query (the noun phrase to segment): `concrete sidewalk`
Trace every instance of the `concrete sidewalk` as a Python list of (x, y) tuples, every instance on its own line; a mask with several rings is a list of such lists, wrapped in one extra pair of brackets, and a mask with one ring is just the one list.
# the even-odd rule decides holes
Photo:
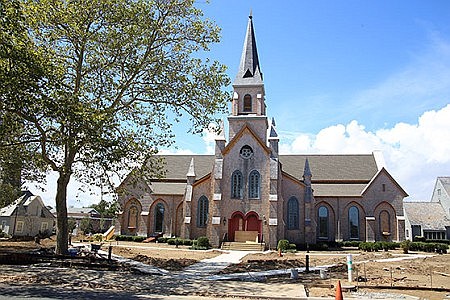
[(239, 263), (243, 257), (254, 252), (244, 251), (229, 251), (222, 254), (213, 258), (205, 259), (184, 269), (180, 275), (184, 277), (190, 277), (207, 276), (218, 272), (224, 269), (230, 265)]

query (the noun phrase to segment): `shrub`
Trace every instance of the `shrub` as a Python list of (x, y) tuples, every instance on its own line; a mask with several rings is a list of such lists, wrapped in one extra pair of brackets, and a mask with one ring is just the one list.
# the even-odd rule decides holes
[(99, 242), (103, 241), (103, 234), (99, 233), (95, 234), (92, 236), (93, 240)]
[(115, 238), (116, 241), (128, 241), (141, 242), (147, 238), (143, 236), (139, 236), (123, 235), (116, 235)]
[(283, 240), (279, 240), (278, 244), (277, 249), (282, 251), (284, 252), (289, 249), (289, 244), (290, 244), (288, 240), (282, 239)]
[(177, 240), (180, 240), (176, 238), (170, 238), (168, 239), (167, 240), (167, 244), (170, 245), (175, 245), (177, 244)]
[(447, 244), (440, 243), (422, 242), (411, 242), (410, 245), (410, 250), (413, 251), (436, 252), (441, 253), (446, 253), (448, 248)]
[(340, 247), (359, 247), (360, 243), (363, 243), (360, 241), (345, 241), (339, 244)]
[(209, 239), (207, 237), (203, 236), (197, 239), (197, 246), (200, 247), (204, 247), (208, 249), (210, 245), (209, 244)]
[(422, 236), (414, 236), (413, 241), (414, 242), (425, 242), (426, 240), (426, 238)]
[(400, 244), (400, 245), (403, 251), (403, 253), (407, 254), (408, 253), (409, 253), (410, 246), (411, 242), (410, 240), (406, 240), (404, 241)]
[(138, 242), (138, 243), (142, 242), (147, 238), (143, 236), (133, 236), (132, 241), (134, 242)]
[(192, 240), (188, 239), (183, 239), (183, 245), (188, 246), (192, 246), (193, 242)]
[(167, 240), (170, 238), (166, 237), (158, 237), (157, 240), (158, 243), (167, 243)]
[(361, 242), (358, 247), (361, 250), (367, 252), (371, 252), (373, 251), (373, 247), (372, 243), (366, 242)]

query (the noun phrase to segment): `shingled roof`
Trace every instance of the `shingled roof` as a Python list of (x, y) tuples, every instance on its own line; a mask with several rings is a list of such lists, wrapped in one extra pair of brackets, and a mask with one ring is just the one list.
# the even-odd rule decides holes
[(318, 182), (329, 183), (338, 182), (345, 183), (368, 183), (378, 171), (377, 165), (372, 154), (368, 154), (366, 155), (280, 155), (280, 161), (282, 164), (283, 171), (299, 179), (302, 179), (305, 161), (308, 158), (310, 168), (312, 175), (312, 183), (320, 183)]
[[(283, 171), (300, 180), (303, 180), (303, 172), (306, 159), (309, 160), (310, 169), (312, 173), (312, 183), (350, 183), (357, 184), (368, 183), (378, 171), (378, 169), (373, 155), (369, 154), (367, 155), (280, 155), (280, 159)], [(173, 180), (186, 180), (186, 175), (189, 169), (191, 160), (194, 159), (195, 174), (197, 179), (201, 178), (210, 173), (214, 164), (214, 155), (158, 155), (154, 158), (162, 158), (166, 173), (162, 181)]]
[(407, 216), (412, 226), (413, 225), (421, 225), (422, 229), (429, 230), (446, 230), (446, 226), (450, 226), (450, 219), (449, 219), (440, 203), (432, 202), (404, 202), (403, 204), (406, 216)]
[[(312, 176), (312, 187), (316, 197), (326, 196), (353, 197), (361, 196), (361, 193), (370, 181), (377, 173), (378, 169), (373, 155), (370, 154), (366, 155), (281, 155), (280, 160), (284, 172), (299, 180), (303, 180), (303, 172), (306, 159), (308, 159)], [(164, 165), (165, 175), (162, 179), (151, 179), (151, 188), (155, 194), (170, 194), (183, 195), (186, 181), (186, 175), (189, 169), (191, 161), (193, 158), (196, 178), (197, 180), (204, 177), (210, 173), (214, 164), (214, 155), (158, 155), (154, 158), (161, 158)]]

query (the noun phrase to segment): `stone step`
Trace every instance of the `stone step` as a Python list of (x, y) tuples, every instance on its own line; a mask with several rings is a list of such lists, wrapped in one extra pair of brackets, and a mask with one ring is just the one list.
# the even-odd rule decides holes
[(231, 250), (250, 251), (264, 251), (265, 249), (265, 245), (264, 243), (244, 242), (223, 242), (222, 245), (221, 249), (224, 250)]

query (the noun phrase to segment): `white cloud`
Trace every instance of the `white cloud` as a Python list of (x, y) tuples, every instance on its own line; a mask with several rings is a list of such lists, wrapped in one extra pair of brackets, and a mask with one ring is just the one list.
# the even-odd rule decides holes
[(398, 123), (394, 127), (387, 129), (381, 129), (374, 132), (368, 131), (355, 120), (346, 125), (338, 124), (323, 129), (315, 136), (300, 134), (288, 144), (283, 144), (279, 147), (282, 153), (317, 153), (346, 154), (369, 153), (375, 150), (382, 150), (386, 161), (388, 170), (410, 195), (412, 200), (429, 200), (434, 183), (437, 176), (450, 176), (450, 104), (437, 111), (427, 111), (419, 117), (417, 124)]

